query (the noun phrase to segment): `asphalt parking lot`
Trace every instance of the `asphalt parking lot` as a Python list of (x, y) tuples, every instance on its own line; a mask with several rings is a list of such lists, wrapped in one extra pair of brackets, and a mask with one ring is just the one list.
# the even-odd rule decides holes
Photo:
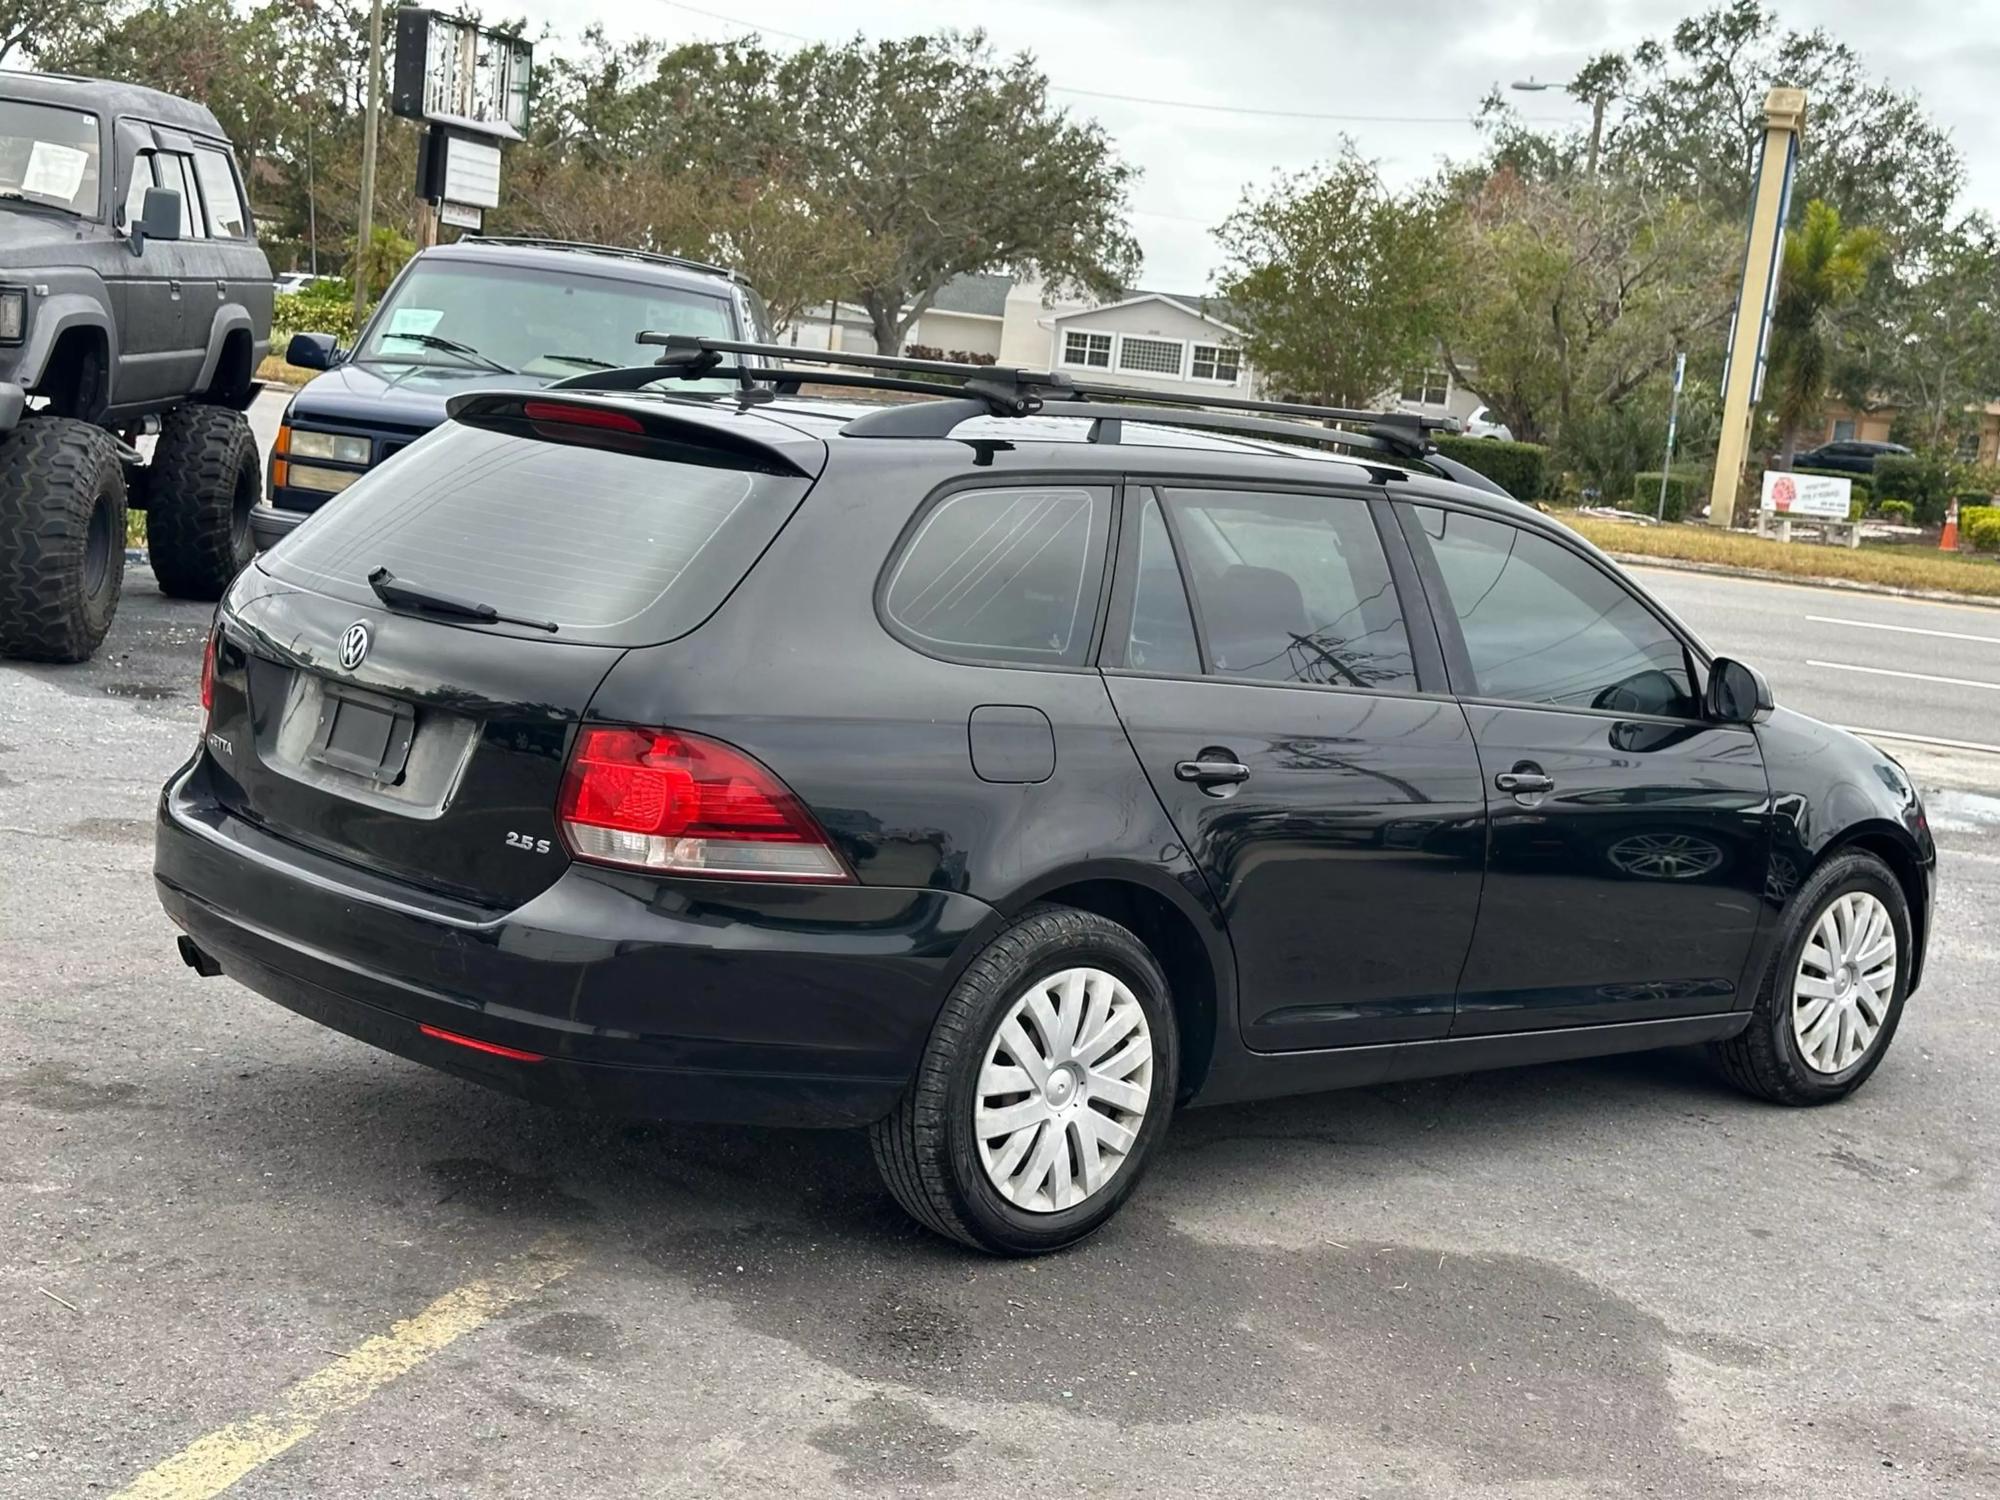
[[(1086, 1248), (1034, 1264), (987, 1261), (926, 1238), (884, 1198), (856, 1136), (626, 1124), (528, 1106), (373, 1051), (182, 966), (150, 889), (151, 811), (160, 781), (192, 749), (204, 607), (166, 603), (137, 568), (106, 649), (86, 667), (0, 672), (0, 1495), (26, 1500), (93, 1495), (296, 1497), (1158, 1494), (1395, 1497), (2000, 1495), (2000, 924), (2000, 803), (1960, 789), (1934, 798), (1944, 877), (1930, 974), (1884, 1067), (1853, 1101), (1814, 1113), (1750, 1104), (1682, 1052), (1522, 1070), (1186, 1114), (1135, 1204)], [(1976, 787), (1991, 761), (1962, 759), (1945, 776)]]

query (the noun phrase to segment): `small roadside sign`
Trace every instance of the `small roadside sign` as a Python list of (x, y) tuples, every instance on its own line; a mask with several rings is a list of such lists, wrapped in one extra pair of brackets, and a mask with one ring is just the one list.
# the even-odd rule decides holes
[(1769, 513), (1802, 517), (1845, 520), (1850, 516), (1851, 480), (1843, 478), (1766, 470), (1762, 476), (1761, 509)]

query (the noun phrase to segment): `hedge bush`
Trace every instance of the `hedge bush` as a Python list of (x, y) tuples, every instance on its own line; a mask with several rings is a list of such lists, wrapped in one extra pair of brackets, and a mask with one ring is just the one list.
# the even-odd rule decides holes
[(1547, 493), (1552, 475), (1547, 447), (1537, 444), (1441, 435), (1434, 440), (1440, 453), (1492, 479), (1514, 497), (1525, 502), (1537, 501)]
[[(1706, 470), (1675, 470), (1667, 474), (1663, 519), (1670, 522), (1683, 520), (1692, 508), (1698, 507), (1708, 488), (1710, 476)], [(1631, 503), (1625, 508), (1652, 516), (1661, 504), (1661, 471), (1642, 472), (1635, 476)]]
[(353, 290), (350, 281), (315, 283), (301, 292), (275, 296), (273, 308), (271, 343), (274, 352), (281, 356), (291, 337), (299, 332), (320, 332), (334, 334), (343, 347), (351, 347), (359, 333), (352, 306)]
[(1911, 503), (1903, 500), (1886, 500), (1881, 502), (1877, 509), (1882, 519), (1903, 524), (1911, 524), (1914, 514), (1914, 509)]
[(1917, 522), (1926, 525), (1941, 524), (1953, 486), (1950, 466), (1943, 461), (1918, 455), (1885, 455), (1875, 459), (1873, 480), (1876, 494), (1885, 499), (1891, 498), (1910, 502)]
[(2000, 552), (2000, 510), (1993, 507), (1975, 507), (1980, 513), (1969, 523), (1961, 520), (1960, 539), (1977, 551)]

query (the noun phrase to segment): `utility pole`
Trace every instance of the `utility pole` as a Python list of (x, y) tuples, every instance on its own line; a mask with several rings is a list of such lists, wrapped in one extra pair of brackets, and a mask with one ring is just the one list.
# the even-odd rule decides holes
[(1592, 127), (1588, 148), (1586, 175), (1593, 179), (1597, 176), (1605, 115), (1610, 96), (1606, 93), (1599, 93), (1592, 99)]
[(318, 273), (316, 219), (316, 191), (314, 169), (314, 127), (310, 111), (307, 115), (307, 137), (309, 265), (311, 275), (317, 279)]
[(381, 92), (382, 0), (372, 0), (364, 140), (361, 174), (361, 194), (355, 255), (353, 311), (357, 328), (363, 320), (367, 305), (367, 289), (364, 268), (372, 242), (373, 218)]
[(1751, 419), (1762, 388), (1771, 313), (1776, 297), (1782, 236), (1806, 109), (1806, 91), (1790, 88), (1773, 88), (1765, 100), (1766, 133), (1757, 163), (1750, 228), (1739, 293), (1729, 332), (1724, 380), (1724, 403), (1710, 501), (1709, 523), (1726, 528), (1731, 525), (1749, 443)]

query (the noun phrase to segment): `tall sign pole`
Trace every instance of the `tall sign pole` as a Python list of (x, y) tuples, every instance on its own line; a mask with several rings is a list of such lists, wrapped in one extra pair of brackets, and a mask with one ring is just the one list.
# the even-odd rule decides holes
[(381, 91), (381, 68), (383, 0), (372, 0), (366, 106), (353, 296), (353, 313), (357, 329), (364, 318), (367, 306), (366, 266), (372, 238)]
[(1656, 508), (1656, 519), (1663, 520), (1677, 432), (1678, 407), (1683, 388), (1686, 362), (1686, 351), (1679, 351), (1676, 355), (1672, 385), (1669, 419), (1658, 504)]
[(1765, 114), (1766, 133), (1758, 159), (1747, 248), (1738, 299), (1730, 327), (1724, 378), (1724, 405), (1710, 503), (1710, 523), (1722, 527), (1730, 526), (1749, 444), (1751, 419), (1762, 388), (1771, 313), (1777, 289), (1779, 250), (1805, 115), (1806, 94), (1800, 89), (1774, 88), (1766, 95)]

